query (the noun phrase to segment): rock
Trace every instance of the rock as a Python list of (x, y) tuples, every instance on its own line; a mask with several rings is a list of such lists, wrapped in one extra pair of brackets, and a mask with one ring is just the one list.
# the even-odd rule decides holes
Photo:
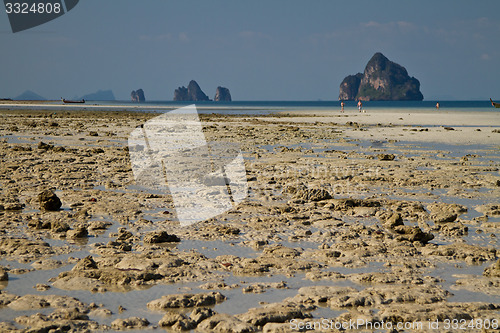
[(231, 96), (229, 89), (224, 87), (218, 86), (216, 90), (216, 95), (215, 93), (214, 101), (226, 101), (228, 102), (232, 101)]
[(434, 214), (431, 216), (434, 222), (437, 223), (444, 223), (453, 222), (457, 219), (458, 215), (457, 214), (449, 213), (436, 213), (438, 214)]
[[(54, 251), (48, 243), (46, 242), (35, 240), (31, 240), (23, 238), (4, 238), (0, 237), (0, 254), (5, 255), (12, 256), (13, 260), (33, 261), (35, 259), (41, 256), (50, 255), (54, 254)], [(11, 269), (11, 274), (13, 271)]]
[(467, 207), (457, 204), (437, 203), (429, 204), (428, 208), (431, 212), (431, 217), (435, 223), (443, 223), (454, 222), (460, 214), (467, 212)]
[(88, 256), (82, 259), (74, 266), (72, 270), (76, 271), (77, 270), (81, 270), (98, 269), (98, 267), (96, 263), (91, 255)]
[(333, 198), (329, 192), (327, 190), (319, 188), (310, 188), (304, 187), (299, 189), (295, 192), (294, 199), (299, 199), (307, 201), (320, 201), (324, 200), (331, 199)]
[[(52, 233), (59, 233), (64, 232), (70, 229), (69, 225), (65, 222), (60, 220), (55, 220), (57, 221), (51, 221), (50, 224), (50, 229)], [(44, 227), (42, 224), (42, 229), (44, 229)]]
[(114, 329), (122, 330), (123, 329), (133, 329), (146, 327), (150, 324), (148, 320), (144, 318), (135, 317), (132, 317), (128, 318), (124, 318), (126, 319), (120, 318), (115, 320), (111, 323), (111, 327)]
[(176, 313), (172, 312), (167, 312), (163, 317), (158, 324), (161, 327), (168, 327), (175, 331), (179, 330), (183, 331), (187, 330), (191, 330), (195, 328), (197, 323), (183, 314)]
[(482, 205), (475, 208), (477, 211), (489, 216), (500, 216), (500, 204), (484, 204), (486, 205)]
[(306, 331), (306, 328), (302, 329), (300, 328), (297, 330), (292, 329), (294, 323), (292, 321), (289, 323), (269, 323), (265, 324), (261, 331), (264, 333), (282, 333), (301, 332)]
[(39, 291), (45, 291), (51, 288), (49, 285), (45, 284), (38, 283), (34, 288)]
[(359, 74), (346, 76), (340, 86), (339, 100), (355, 100), (358, 93), (359, 88), (363, 75), (362, 73), (358, 73)]
[(197, 330), (201, 332), (209, 332), (232, 333), (248, 333), (257, 331), (256, 327), (250, 324), (240, 320), (233, 316), (226, 314), (217, 314), (204, 320), (198, 325)]
[(147, 304), (148, 308), (155, 310), (159, 310), (171, 308), (186, 308), (198, 306), (209, 306), (218, 303), (222, 302), (227, 298), (219, 292), (208, 292), (210, 293), (188, 294), (176, 294), (163, 296), (162, 298), (158, 299), (152, 301)]
[(195, 80), (191, 80), (186, 89), (184, 86), (180, 87), (174, 91), (174, 101), (208, 101), (210, 100), (207, 95), (203, 92)]
[(131, 94), (131, 98), (132, 102), (145, 102), (145, 97), (143, 89), (139, 89), (135, 91), (132, 91)]
[(79, 226), (74, 229), (68, 230), (66, 234), (66, 237), (69, 239), (84, 238), (88, 236), (88, 231), (85, 227), (81, 226)]
[(217, 314), (216, 312), (209, 308), (195, 308), (190, 315), (190, 319), (191, 319), (197, 324), (198, 324), (204, 320)]
[(78, 299), (68, 296), (46, 295), (24, 295), (12, 301), (8, 305), (8, 307), (14, 310), (31, 310), (44, 308), (48, 307), (59, 308), (75, 308), (79, 309), (83, 311), (87, 309), (84, 303), (80, 302)]
[(111, 310), (104, 308), (97, 308), (99, 309), (94, 309), (89, 312), (89, 316), (96, 317), (107, 317), (112, 315), (113, 314)]
[(384, 224), (386, 226), (391, 229), (393, 229), (398, 226), (404, 225), (403, 220), (400, 214), (398, 213), (393, 213), (386, 221)]
[(40, 204), (40, 206), (42, 210), (51, 211), (58, 211), (62, 205), (61, 201), (60, 200), (54, 192), (50, 190), (46, 190), (39, 193), (38, 197)]
[(393, 161), (395, 159), (395, 155), (393, 154), (378, 154), (377, 156), (379, 160), (384, 161)]
[(180, 242), (180, 238), (175, 235), (168, 234), (166, 231), (158, 231), (156, 232), (151, 232), (145, 235), (144, 238), (144, 243), (151, 244), (163, 243), (168, 242)]
[(274, 303), (272, 304), (268, 304), (261, 308), (253, 308), (242, 314), (235, 316), (239, 319), (255, 326), (263, 326), (267, 323), (271, 322), (282, 323), (286, 322), (292, 319), (297, 319), (312, 318), (311, 314), (306, 312), (306, 307), (300, 304), (292, 303), (280, 304), (282, 303)]
[(500, 278), (500, 259), (499, 258), (494, 264), (489, 267), (485, 268), (483, 275), (489, 277), (495, 277)]
[(49, 259), (44, 259), (38, 260), (34, 262), (31, 264), (35, 269), (40, 270), (50, 270), (55, 269), (64, 265), (66, 265), (64, 263), (59, 260), (56, 260), (48, 258)]
[(0, 267), (0, 281), (8, 281), (8, 274), (6, 269), (2, 267)]
[(10, 294), (4, 291), (1, 291), (0, 289), (0, 306), (6, 306), (12, 302), (13, 301), (19, 298), (20, 297), (13, 294)]
[(415, 226), (415, 227), (400, 225), (394, 228), (394, 229), (397, 233), (403, 235), (398, 237), (399, 240), (406, 240), (412, 242), (420, 242), (425, 244), (429, 242), (430, 240), (434, 239), (434, 235), (433, 234), (422, 231), (419, 227)]
[(366, 66), (363, 74), (352, 75), (345, 78), (340, 85), (339, 99), (344, 100), (364, 100), (368, 101), (373, 100), (423, 100), (423, 96), (420, 90), (420, 82), (415, 78), (409, 76), (405, 68), (391, 61), (380, 52), (374, 54)]
[(40, 141), (37, 147), (37, 148), (42, 150), (46, 150), (46, 151), (54, 148), (54, 145), (49, 144), (45, 143), (42, 141)]

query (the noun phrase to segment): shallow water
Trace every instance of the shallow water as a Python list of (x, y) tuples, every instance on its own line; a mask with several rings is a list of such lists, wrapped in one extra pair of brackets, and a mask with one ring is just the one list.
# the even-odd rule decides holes
[[(184, 292), (207, 292), (199, 288), (201, 282), (163, 284), (122, 292), (93, 293), (88, 291), (67, 291), (53, 287), (47, 291), (38, 291), (33, 288), (37, 283), (45, 283), (60, 273), (72, 269), (73, 263), (50, 270), (38, 270), (18, 275), (11, 274), (8, 283), (0, 284), (0, 288), (17, 295), (34, 294), (49, 294), (73, 296), (86, 303), (96, 302), (113, 311), (113, 316), (104, 318), (91, 318), (103, 324), (110, 324), (113, 319), (137, 316), (146, 318), (152, 323), (157, 323), (164, 314), (147, 310), (146, 303), (163, 295)], [(495, 168), (499, 166), (500, 157), (498, 147), (481, 145), (461, 146), (455, 145), (403, 142), (393, 142), (353, 140), (345, 143), (336, 142), (306, 143), (283, 145), (262, 145), (258, 147), (270, 154), (280, 147), (312, 149), (315, 155), (307, 155), (302, 157), (328, 158), (324, 151), (333, 149), (345, 152), (352, 152), (364, 156), (371, 156), (381, 153), (391, 153), (413, 158), (424, 156), (428, 158), (454, 161), (468, 154), (478, 154), (478, 157), (470, 158), (471, 165), (491, 165)], [(286, 298), (295, 296), (299, 288), (304, 286), (325, 285), (351, 286), (360, 289), (366, 287), (347, 280), (325, 281), (305, 281), (303, 273), (292, 276), (276, 275), (272, 276), (242, 277), (223, 272), (224, 282), (229, 285), (236, 283), (241, 287), (229, 290), (219, 290), (229, 299), (213, 307), (215, 311), (232, 314), (242, 313), (253, 307), (258, 307), (261, 302), (278, 302)], [(387, 192), (384, 197), (391, 199), (417, 200), (425, 203), (440, 202), (461, 204), (467, 206), (468, 212), (459, 217), (469, 227), (469, 233), (461, 238), (465, 243), (498, 248), (499, 240), (487, 233), (478, 233), (480, 226), (470, 220), (483, 215), (473, 208), (486, 203), (498, 203), (498, 199), (491, 195), (491, 189), (485, 188), (464, 189), (463, 192), (471, 197), (450, 195), (447, 189), (434, 189), (415, 187), (406, 187)], [(483, 269), (493, 263), (489, 262), (474, 266), (462, 264), (458, 266), (451, 264), (438, 262), (435, 269), (430, 269), (426, 274), (444, 279), (443, 287), (453, 293), (448, 301), (463, 302), (478, 301), (500, 303), (500, 297), (461, 289), (455, 289), (454, 285), (459, 275), (482, 275)], [(171, 246), (174, 250), (185, 251), (193, 249), (209, 258), (230, 254), (247, 258), (255, 258), (261, 253), (243, 245), (240, 241), (220, 241), (182, 240), (182, 242)], [(114, 223), (105, 231), (93, 234), (83, 241), (75, 243), (62, 239), (46, 239), (53, 246), (71, 245), (73, 253), (51, 257), (56, 260), (67, 261), (69, 257), (83, 258), (88, 255), (92, 245), (96, 243), (106, 243), (113, 239), (110, 235), (123, 226), (112, 216), (95, 214), (91, 220), (102, 220)], [(279, 282), (286, 281), (288, 289), (271, 289), (259, 294), (243, 294), (242, 287), (255, 282)], [(382, 262), (368, 262), (366, 266), (359, 268), (336, 267), (328, 269), (345, 274), (379, 271), (386, 271)], [(13, 320), (16, 316), (53, 312), (51, 308), (31, 311), (14, 311), (4, 307), (0, 309), (0, 321)], [(165, 209), (152, 206), (144, 208), (142, 217), (154, 223), (159, 223), (166, 218), (161, 215)], [(109, 189), (102, 185), (95, 185), (92, 189), (106, 193), (134, 193), (143, 190), (133, 185), (128, 185), (118, 189)], [(319, 244), (315, 242), (303, 241), (292, 242), (283, 240), (278, 243), (288, 247), (306, 249), (317, 249)], [(347, 197), (365, 198), (375, 193), (382, 194), (388, 189), (372, 187), (367, 191), (352, 191)], [(343, 312), (322, 307), (313, 312), (314, 316), (334, 317)], [(0, 265), (15, 268), (33, 268), (30, 264), (1, 260)], [(369, 225), (378, 222), (374, 219), (366, 219), (343, 217), (345, 223), (363, 223)], [(16, 136), (5, 137), (11, 143), (33, 143), (28, 137)], [(445, 244), (450, 243), (450, 238), (438, 236), (430, 243)], [(348, 171), (353, 175), (357, 169), (356, 155)], [(228, 218), (224, 222), (229, 222), (242, 218), (237, 214)], [(500, 217), (489, 218), (489, 222), (500, 223)], [(120, 305), (128, 309), (122, 313), (117, 313)], [(36, 212), (36, 209), (26, 208), (23, 213)], [(268, 192), (269, 197), (280, 191), (271, 194), (269, 189), (260, 190)], [(278, 202), (286, 202), (286, 199), (279, 198)], [(43, 137), (49, 141), (53, 141), (51, 137)], [(498, 175), (498, 170), (490, 172)], [(255, 195), (251, 200), (258, 201)], [(131, 220), (132, 228), (136, 221)], [(318, 229), (310, 228), (313, 233)], [(426, 167), (420, 167), (424, 172)]]

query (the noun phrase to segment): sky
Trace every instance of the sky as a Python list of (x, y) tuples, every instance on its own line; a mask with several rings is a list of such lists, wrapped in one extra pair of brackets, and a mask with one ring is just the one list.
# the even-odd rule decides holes
[(381, 52), (391, 60), (404, 66), (410, 75), (419, 79), (425, 100), (459, 100), (500, 98), (500, 0), (467, 1), (459, 0), (368, 0), (364, 1), (306, 0), (253, 1), (215, 0), (81, 0), (73, 10), (54, 20), (26, 31), (12, 33), (5, 10), (0, 11), (0, 97), (14, 97), (29, 89), (49, 99), (70, 98), (110, 88), (118, 100), (130, 100), (130, 91), (143, 88), (147, 100), (172, 100), (174, 90), (194, 79), (211, 99), (219, 85), (229, 88), (233, 99), (242, 101), (261, 100), (337, 100), (341, 81), (345, 76), (361, 72), (375, 52)]

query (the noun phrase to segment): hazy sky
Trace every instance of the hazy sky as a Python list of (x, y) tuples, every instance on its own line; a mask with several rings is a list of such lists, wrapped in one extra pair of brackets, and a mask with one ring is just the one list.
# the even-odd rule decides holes
[(1, 64), (0, 97), (14, 97), (28, 88), (47, 98), (74, 97), (104, 89), (112, 89), (117, 99), (129, 100), (131, 90), (143, 87), (147, 100), (171, 100), (175, 88), (195, 79), (207, 95), (213, 99), (217, 85), (229, 87), (234, 100), (337, 100), (340, 82), (347, 75), (362, 72), (367, 62), (375, 52), (380, 51), (390, 59), (406, 67), (410, 75), (419, 79), (424, 99), (475, 99), (500, 98), (500, 1), (420, 0), (363, 1), (305, 0), (262, 1), (206, 0), (195, 1), (111, 0), (82, 0), (74, 9), (56, 20), (30, 30), (12, 34), (3, 6), (0, 15), (0, 56)]

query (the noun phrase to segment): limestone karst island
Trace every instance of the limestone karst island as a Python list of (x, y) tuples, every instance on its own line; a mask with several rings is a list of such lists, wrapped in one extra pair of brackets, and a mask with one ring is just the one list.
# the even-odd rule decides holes
[(407, 70), (402, 66), (391, 61), (381, 53), (377, 51), (366, 65), (364, 73), (346, 76), (340, 85), (339, 100), (389, 101), (415, 100), (419, 101), (423, 100), (423, 96), (420, 90), (420, 82), (415, 78), (409, 76)]

